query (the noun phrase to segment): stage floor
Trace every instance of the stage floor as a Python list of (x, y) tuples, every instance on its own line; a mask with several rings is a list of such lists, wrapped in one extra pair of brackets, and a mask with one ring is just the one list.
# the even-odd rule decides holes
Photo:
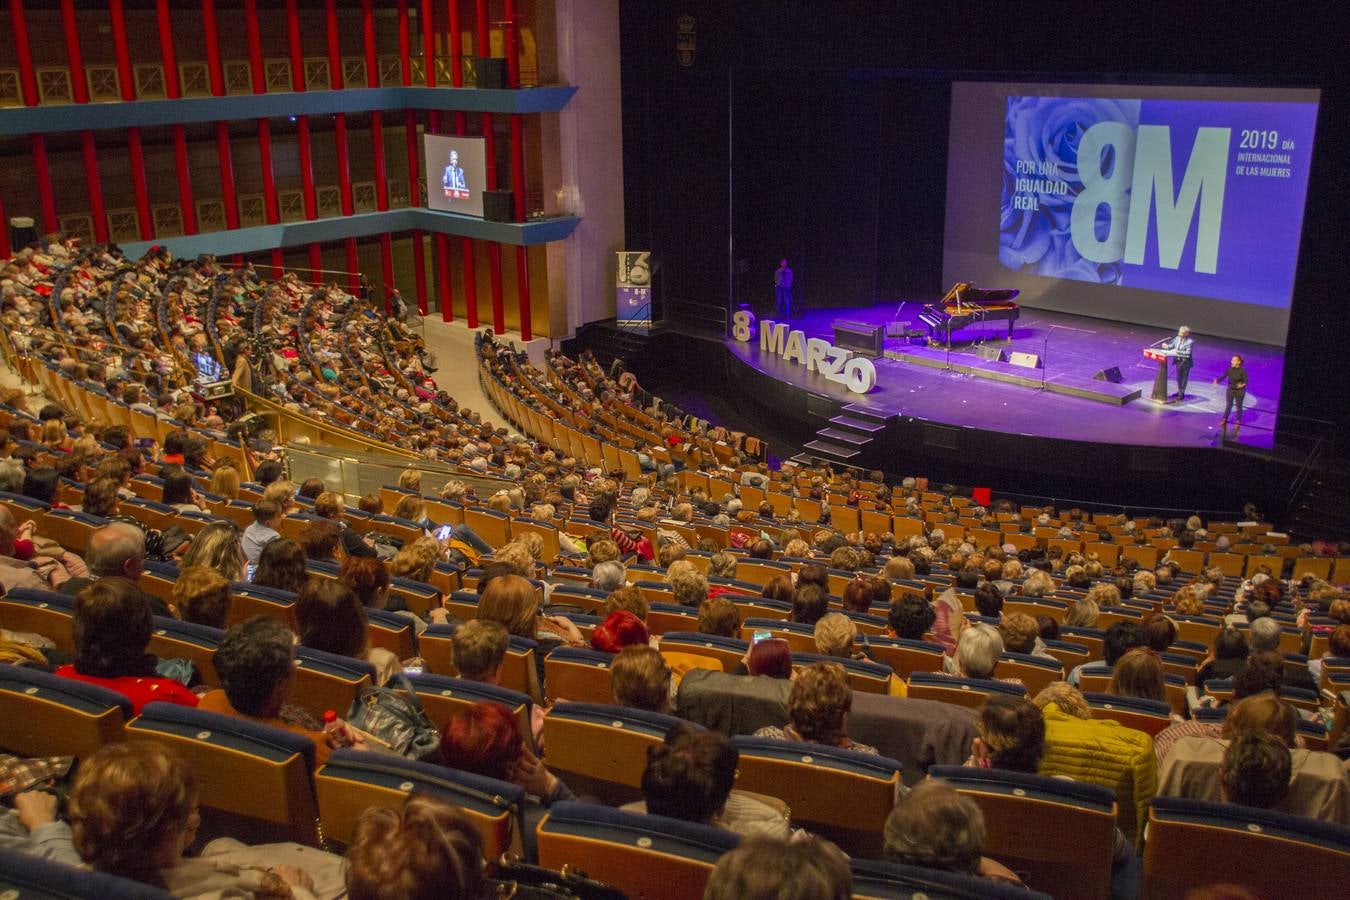
[[(1089, 378), (1101, 369), (1119, 366), (1125, 385), (1140, 389), (1141, 397), (1121, 407), (883, 358), (876, 360), (877, 387), (861, 396), (802, 367), (761, 351), (757, 341), (743, 343), (727, 339), (733, 353), (762, 372), (809, 391), (854, 403), (880, 413), (1012, 434), (1079, 441), (1170, 447), (1219, 446), (1226, 386), (1212, 381), (1227, 369), (1232, 354), (1242, 354), (1250, 377), (1239, 443), (1258, 448), (1272, 447), (1283, 367), (1283, 348), (1197, 335), (1186, 401), (1166, 405), (1149, 399), (1157, 366), (1141, 357), (1142, 348), (1170, 335), (1162, 329), (1022, 307), (1011, 341), (1007, 339), (1007, 322), (995, 321), (956, 332), (952, 360), (972, 358), (983, 334), (983, 344), (1038, 354), (1044, 361), (1047, 381), (1061, 375)], [(923, 303), (908, 302), (896, 313), (896, 306), (813, 309), (792, 318), (790, 327), (803, 330), (808, 337), (833, 338), (832, 323), (839, 319), (883, 325), (894, 320), (909, 321), (912, 328), (923, 328), (917, 319)], [(903, 342), (890, 338), (886, 349), (904, 350)], [(1169, 390), (1175, 392), (1175, 383), (1169, 366)]]

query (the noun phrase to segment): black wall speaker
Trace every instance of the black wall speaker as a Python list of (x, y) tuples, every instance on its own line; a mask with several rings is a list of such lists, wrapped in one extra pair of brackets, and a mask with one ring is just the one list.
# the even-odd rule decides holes
[(1005, 356), (1002, 348), (991, 346), (982, 345), (977, 348), (977, 355), (982, 359), (1001, 362), (1005, 361)]
[(1104, 380), (1115, 384), (1119, 384), (1123, 382), (1123, 377), (1119, 367), (1111, 367), (1099, 371), (1093, 376), (1095, 380)]
[(487, 57), (474, 57), (473, 64), (476, 87), (488, 89), (507, 89), (507, 67), (505, 58)]
[(508, 189), (485, 190), (483, 196), (484, 219), (489, 221), (502, 222), (514, 222), (513, 193)]

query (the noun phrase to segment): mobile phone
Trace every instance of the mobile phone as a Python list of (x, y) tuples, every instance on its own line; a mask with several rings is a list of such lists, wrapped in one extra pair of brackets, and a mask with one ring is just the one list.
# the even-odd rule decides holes
[(403, 668), (403, 674), (419, 675), (423, 674), (423, 666), (409, 666)]
[(140, 449), (144, 450), (152, 448), (154, 444), (154, 438), (136, 438), (136, 446)]
[(757, 630), (753, 632), (752, 639), (752, 644), (765, 640), (771, 639), (773, 635), (771, 631), (767, 630)]
[(246, 581), (251, 583), (253, 579), (257, 566), (256, 564), (249, 563), (246, 567)]
[(452, 535), (452, 526), (448, 525), (438, 527), (434, 533), (435, 538), (439, 541), (444, 541)]

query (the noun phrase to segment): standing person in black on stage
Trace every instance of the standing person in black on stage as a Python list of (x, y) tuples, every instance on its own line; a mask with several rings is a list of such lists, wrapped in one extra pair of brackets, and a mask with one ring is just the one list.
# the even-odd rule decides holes
[(1236, 406), (1236, 418), (1234, 428), (1234, 437), (1239, 436), (1248, 377), (1243, 358), (1240, 354), (1231, 357), (1229, 370), (1213, 380), (1216, 385), (1222, 381), (1227, 383), (1225, 406), (1221, 426), (1226, 434), (1229, 414)]
[(1162, 345), (1162, 349), (1173, 358), (1177, 387), (1176, 402), (1184, 401), (1190, 372), (1193, 362), (1192, 356), (1193, 344), (1189, 328), (1183, 325), (1178, 330), (1177, 334)]
[(774, 284), (776, 296), (777, 313), (780, 318), (786, 319), (791, 317), (792, 307), (792, 294), (793, 272), (788, 266), (786, 259), (781, 259), (779, 266), (774, 273)]

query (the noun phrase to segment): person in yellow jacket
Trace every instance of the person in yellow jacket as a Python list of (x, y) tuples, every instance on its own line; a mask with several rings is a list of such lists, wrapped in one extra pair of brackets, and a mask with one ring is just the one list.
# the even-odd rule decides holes
[(1157, 792), (1158, 778), (1152, 738), (1144, 732), (1129, 728), (1112, 720), (1091, 718), (1091, 712), (1080, 691), (1063, 682), (1056, 682), (1038, 694), (1034, 701), (1041, 709), (1046, 722), (1046, 751), (1040, 766), (1041, 775), (1063, 776), (1113, 789), (1117, 797), (1117, 826), (1138, 848), (1149, 801)]

